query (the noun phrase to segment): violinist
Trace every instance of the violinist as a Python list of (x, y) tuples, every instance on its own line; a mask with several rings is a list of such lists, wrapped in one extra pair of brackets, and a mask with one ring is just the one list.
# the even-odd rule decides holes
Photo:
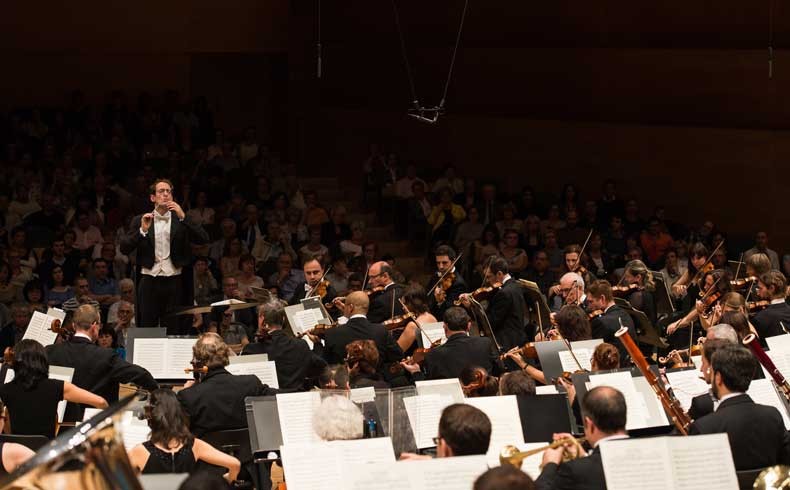
[(410, 317), (404, 318), (405, 326), (397, 341), (402, 350), (407, 353), (415, 344), (419, 332), (417, 323), (422, 324), (436, 323), (438, 321), (436, 317), (427, 310), (426, 297), (425, 290), (420, 286), (413, 286), (408, 288), (402, 298), (409, 311), (416, 316), (416, 320)]
[(755, 315), (752, 321), (760, 337), (763, 338), (787, 333), (790, 328), (790, 307), (785, 300), (787, 287), (787, 282), (784, 276), (781, 272), (772, 270), (760, 276), (758, 283), (758, 299), (770, 301), (770, 305)]
[(655, 324), (656, 320), (656, 310), (654, 294), (655, 290), (655, 285), (652, 272), (647, 267), (641, 260), (632, 260), (625, 265), (623, 279), (623, 284), (632, 287), (626, 293), (624, 297), (634, 308), (645, 313), (651, 323)]
[(470, 365), (480, 366), (488, 372), (492, 372), (498, 363), (497, 356), (490, 339), (486, 337), (470, 336), (469, 331), (471, 320), (466, 310), (460, 307), (451, 307), (446, 310), (444, 320), (444, 331), (447, 341), (443, 344), (433, 348), (427, 353), (423, 366), (402, 361), (401, 365), (412, 374), (413, 379), (421, 380), (420, 370), (424, 368), (426, 379), (441, 379), (458, 377), (464, 368)]
[(585, 283), (589, 284), (593, 279), (593, 278), (589, 271), (585, 268), (583, 264), (586, 259), (586, 255), (583, 255), (583, 249), (577, 244), (570, 244), (565, 247), (563, 254), (564, 260), (560, 270), (560, 276), (570, 272), (577, 273), (583, 278)]
[(428, 292), (434, 284), (438, 283), (429, 297), (429, 310), (437, 319), (441, 320), (444, 313), (462, 293), (468, 292), (469, 289), (463, 277), (453, 264), (457, 257), (456, 253), (450, 246), (442, 245), (435, 249), (434, 254), (437, 271), (435, 275), (431, 276), (430, 283), (427, 287)]
[(350, 389), (372, 387), (376, 389), (386, 389), (391, 386), (382, 377), (379, 369), (380, 359), (378, 350), (374, 341), (370, 340), (354, 340), (346, 346), (346, 356), (345, 360), (348, 370), (348, 374), (349, 378), (348, 382)]
[(568, 272), (561, 277), (559, 283), (551, 288), (551, 292), (556, 295), (562, 302), (556, 301), (552, 302), (551, 306), (554, 311), (559, 311), (564, 305), (571, 304), (578, 305), (587, 310), (587, 298), (584, 292), (586, 283), (583, 278), (579, 274), (572, 272)]
[[(496, 257), (491, 260), (486, 272), (485, 282), (490, 285), (501, 284), (501, 288), (493, 294), (489, 301), (488, 307), (485, 312), (492, 331), (501, 349), (509, 350), (514, 347), (523, 345), (527, 339), (524, 327), (524, 319), (526, 311), (526, 305), (522, 287), (510, 276), (507, 261), (500, 257)], [(462, 294), (459, 298), (464, 307), (470, 307), (472, 302), (469, 294)]]
[(703, 326), (703, 329), (707, 330), (712, 326), (722, 323), (732, 325), (736, 330), (741, 339), (750, 333), (755, 333), (757, 336), (757, 330), (748, 319), (749, 312), (755, 313), (768, 306), (770, 302), (766, 300), (759, 300), (750, 302), (748, 306), (744, 298), (739, 292), (731, 291), (722, 296), (721, 300), (713, 309), (712, 314), (708, 317), (700, 316), (700, 321)]
[(628, 353), (614, 335), (622, 326), (626, 326), (632, 338), (636, 338), (636, 329), (632, 318), (626, 311), (615, 304), (610, 283), (604, 280), (599, 280), (590, 285), (587, 296), (589, 308), (595, 312), (600, 312), (591, 319), (591, 332), (592, 338), (599, 338), (612, 345), (619, 346), (619, 359), (628, 360)]
[(276, 298), (271, 299), (258, 307), (258, 342), (247, 345), (241, 355), (262, 354), (267, 354), (270, 361), (275, 361), (280, 391), (286, 392), (301, 391), (304, 387), (305, 379), (318, 376), (326, 364), (322, 357), (312, 352), (305, 341), (291, 337), (282, 328), (286, 320), (284, 308), (281, 301)]
[(700, 289), (698, 284), (702, 274), (699, 269), (704, 268), (712, 270), (713, 266), (708, 266), (708, 261), (710, 253), (707, 247), (702, 242), (697, 242), (692, 245), (689, 251), (689, 260), (688, 267), (678, 280), (672, 285), (671, 290), (674, 296), (678, 298), (691, 298), (686, 305), (685, 310), (691, 309), (693, 305), (692, 301), (696, 296)]
[(371, 323), (381, 323), (387, 319), (403, 314), (404, 312), (399, 300), (403, 294), (403, 288), (392, 280), (393, 270), (391, 266), (385, 261), (380, 261), (374, 263), (370, 268), (368, 274), (368, 281), (371, 288), (384, 288), (382, 293), (371, 296), (369, 311), (366, 315)]
[[(729, 284), (729, 276), (722, 271), (718, 270), (712, 270), (701, 275), (701, 293), (698, 293), (696, 302), (695, 307), (690, 310), (680, 319), (669, 324), (666, 329), (668, 341), (673, 348), (680, 349), (688, 346), (689, 342), (689, 333), (681, 331), (699, 322), (698, 321), (700, 314), (706, 315), (711, 314), (715, 305), (715, 301), (710, 301), (721, 297), (728, 292)], [(701, 333), (695, 330), (691, 335), (692, 344)]]
[(324, 268), (319, 260), (315, 258), (308, 258), (303, 264), (303, 269), (305, 281), (296, 286), (294, 294), (290, 299), (289, 304), (292, 305), (299, 304), (300, 300), (304, 299), (309, 296), (317, 296), (321, 297), (323, 303), (331, 303), (337, 295), (337, 293), (333, 286), (325, 278), (325, 272)]

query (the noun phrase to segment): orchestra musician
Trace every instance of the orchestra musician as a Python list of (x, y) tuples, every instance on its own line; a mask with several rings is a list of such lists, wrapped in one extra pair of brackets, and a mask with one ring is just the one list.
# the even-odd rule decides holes
[(560, 283), (552, 287), (549, 291), (563, 299), (561, 303), (553, 302), (552, 307), (555, 312), (560, 310), (565, 305), (576, 305), (580, 306), (585, 310), (589, 309), (587, 302), (587, 296), (584, 292), (584, 278), (575, 272), (565, 272), (560, 279)]
[[(485, 283), (491, 286), (501, 283), (501, 288), (490, 298), (486, 314), (493, 333), (501, 349), (508, 350), (524, 344), (527, 339), (524, 324), (526, 305), (523, 292), (521, 286), (510, 276), (507, 262), (504, 258), (496, 257), (491, 260), (486, 272)], [(471, 304), (470, 294), (466, 293), (459, 297), (462, 304), (468, 308)]]
[(592, 338), (599, 338), (610, 344), (617, 346), (623, 366), (627, 366), (630, 358), (622, 343), (617, 340), (614, 334), (623, 326), (627, 327), (632, 338), (637, 338), (635, 325), (628, 312), (616, 305), (614, 299), (610, 283), (605, 280), (599, 280), (589, 286), (587, 297), (589, 309), (601, 313), (591, 318), (591, 330)]
[[(688, 267), (678, 280), (673, 284), (671, 290), (674, 296), (678, 298), (696, 298), (699, 291), (698, 282), (701, 274), (700, 269), (707, 264), (710, 256), (709, 250), (703, 243), (697, 242), (692, 245), (689, 250), (689, 258)], [(694, 303), (689, 303), (684, 310), (689, 310)]]
[(308, 294), (321, 297), (323, 303), (331, 303), (338, 294), (334, 287), (324, 278), (324, 269), (320, 261), (316, 258), (309, 258), (303, 262), (303, 269), (305, 281), (296, 286), (295, 292), (290, 299), (289, 304), (294, 305), (299, 304), (300, 300), (305, 299)]
[(653, 274), (641, 260), (631, 260), (624, 266), (623, 284), (630, 287), (624, 298), (631, 304), (633, 308), (644, 313), (653, 325), (657, 319), (654, 294), (655, 290), (655, 284), (653, 280)]
[[(444, 324), (444, 329), (447, 340), (444, 344), (433, 348), (426, 355), (423, 367), (426, 373), (424, 377), (428, 379), (436, 379), (457, 378), (464, 369), (471, 365), (479, 366), (491, 373), (499, 363), (497, 354), (489, 338), (469, 335), (471, 320), (467, 312), (463, 308), (453, 306), (445, 311)], [(423, 378), (420, 373), (421, 367), (418, 363), (401, 362), (401, 366), (412, 374), (413, 379), (418, 380)]]
[(586, 257), (581, 246), (577, 244), (570, 244), (565, 247), (563, 251), (563, 257), (564, 259), (560, 269), (560, 275), (571, 272), (579, 274), (584, 279), (585, 283), (590, 283), (594, 278), (592, 274), (585, 268), (583, 264)]
[(327, 364), (323, 358), (311, 351), (308, 345), (304, 340), (294, 338), (286, 333), (283, 329), (286, 319), (285, 311), (282, 302), (274, 297), (258, 307), (258, 341), (248, 345), (242, 350), (242, 355), (267, 354), (270, 361), (275, 361), (280, 392), (289, 392), (300, 391), (305, 388), (305, 379), (317, 377)]
[[(628, 437), (625, 429), (627, 408), (624, 396), (620, 391), (608, 386), (600, 386), (592, 389), (586, 393), (581, 402), (585, 439), (593, 448), (587, 456), (579, 457), (567, 462), (562, 461), (564, 452), (568, 451), (577, 456), (579, 450), (577, 446), (570, 444), (544, 451), (542, 463), (542, 471), (536, 482), (536, 488), (540, 490), (597, 490), (606, 488), (601, 456), (598, 446), (601, 441), (624, 439)], [(554, 434), (555, 440), (572, 437), (570, 434)]]
[[(431, 282), (440, 282), (429, 296), (429, 311), (440, 321), (443, 317), (444, 313), (462, 293), (468, 292), (469, 289), (467, 284), (453, 263), (457, 257), (456, 253), (450, 246), (442, 245), (435, 249), (434, 254), (437, 271), (431, 278)], [(425, 290), (429, 290), (434, 284), (429, 284)], [(439, 281), (444, 276), (445, 280)]]
[[(717, 339), (706, 340), (702, 348), (701, 364), (699, 370), (703, 379), (710, 385), (712, 384), (711, 360), (713, 355), (717, 350), (726, 345), (738, 345), (736, 343), (724, 338)], [(688, 413), (689, 417), (694, 421), (714, 411), (714, 400), (711, 391), (693, 397)]]
[[(701, 314), (706, 314), (706, 306), (700, 299), (696, 299), (696, 305), (690, 310), (680, 319), (668, 325), (666, 331), (668, 339), (668, 343), (674, 348), (683, 348), (683, 346), (689, 344), (689, 334), (683, 329), (692, 327), (698, 323), (698, 319)], [(702, 274), (700, 282), (701, 286), (701, 294), (697, 292), (697, 298), (708, 299), (706, 300), (714, 299), (716, 294), (723, 296), (729, 287), (729, 276), (720, 270), (712, 270)], [(700, 337), (700, 333), (696, 329), (692, 334), (692, 343), (696, 341), (696, 337)], [(689, 293), (696, 288), (689, 288)], [(705, 327), (704, 323), (701, 327)]]
[(155, 206), (154, 211), (135, 217), (132, 221), (129, 232), (120, 239), (120, 253), (127, 255), (136, 250), (137, 264), (141, 267), (137, 291), (136, 326), (141, 327), (158, 327), (160, 322), (167, 327), (170, 334), (183, 334), (183, 329), (179, 327), (175, 317), (166, 315), (178, 306), (192, 303), (191, 288), (184, 287), (181, 274), (182, 268), (191, 265), (191, 244), (206, 244), (209, 240), (208, 234), (200, 224), (194, 222), (173, 199), (173, 185), (168, 179), (157, 179), (150, 187), (150, 200)]
[[(75, 311), (72, 322), (76, 332), (69, 341), (51, 345), (46, 348), (47, 357), (50, 364), (54, 365), (74, 368), (72, 383), (78, 387), (100, 396), (111, 404), (118, 400), (119, 383), (132, 383), (148, 391), (158, 388), (158, 384), (147, 370), (137, 365), (129, 363), (120, 358), (114, 350), (100, 347), (96, 344), (100, 327), (99, 311), (91, 305), (82, 305)], [(82, 421), (85, 406), (69, 403), (66, 408), (64, 422)]]
[(397, 339), (397, 343), (405, 353), (409, 353), (412, 348), (416, 345), (415, 342), (419, 334), (418, 322), (420, 325), (434, 323), (438, 321), (436, 317), (428, 311), (428, 307), (426, 303), (427, 297), (424, 289), (418, 285), (407, 288), (402, 298), (407, 309), (416, 316), (416, 320), (412, 318), (403, 319), (406, 323), (401, 334)]
[(749, 388), (754, 372), (759, 369), (758, 361), (748, 349), (739, 345), (726, 345), (716, 350), (711, 359), (711, 387), (713, 395), (719, 402), (718, 407), (713, 412), (694, 421), (689, 429), (689, 435), (700, 434), (727, 433), (736, 470), (743, 470), (761, 468), (778, 464), (790, 465), (790, 434), (786, 431), (782, 417), (776, 408), (755, 403), (746, 393)]
[[(442, 458), (475, 455), (485, 455), (489, 448), (492, 430), (492, 425), (490, 419), (483, 411), (469, 404), (456, 403), (448, 406), (443, 410), (439, 420), (438, 435), (436, 439), (436, 458)], [(401, 453), (400, 460), (412, 460), (431, 459), (430, 456), (407, 453)]]
[(380, 261), (371, 264), (368, 274), (368, 281), (372, 289), (383, 287), (383, 292), (372, 296), (369, 309), (367, 316), (368, 320), (373, 323), (381, 323), (390, 318), (400, 315), (404, 313), (401, 305), (399, 301), (403, 294), (403, 288), (392, 280), (393, 269), (386, 261)]
[(752, 320), (759, 336), (764, 338), (787, 333), (790, 326), (790, 307), (785, 300), (787, 292), (787, 282), (783, 274), (778, 271), (769, 271), (758, 278), (758, 295), (761, 300), (770, 301), (770, 305), (755, 315)]
[[(22, 464), (35, 455), (35, 452), (23, 445), (18, 443), (0, 441), (0, 477), (4, 477), (13, 472)], [(5, 425), (6, 417), (0, 416), (0, 432), (5, 433)], [(0, 415), (5, 409), (4, 404), (0, 400)]]

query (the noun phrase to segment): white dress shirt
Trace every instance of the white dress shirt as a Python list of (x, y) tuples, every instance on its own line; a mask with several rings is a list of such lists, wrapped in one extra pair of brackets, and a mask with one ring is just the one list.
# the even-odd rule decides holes
[[(154, 266), (151, 268), (142, 268), (141, 273), (146, 275), (168, 277), (181, 274), (181, 269), (174, 266), (170, 257), (171, 243), (171, 236), (172, 212), (168, 211), (163, 215), (154, 210), (154, 218), (153, 222), (155, 251)], [(141, 228), (140, 233), (144, 236), (148, 236)]]

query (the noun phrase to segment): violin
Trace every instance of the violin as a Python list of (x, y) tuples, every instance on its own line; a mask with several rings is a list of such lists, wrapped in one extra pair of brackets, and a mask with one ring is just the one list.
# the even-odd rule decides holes
[(746, 303), (746, 309), (750, 312), (754, 312), (761, 311), (766, 308), (771, 304), (769, 300), (760, 300)]
[(323, 298), (327, 295), (327, 289), (330, 285), (330, 281), (326, 280), (321, 280), (313, 289), (313, 294)]
[(717, 290), (702, 299), (701, 301), (704, 305), (703, 310), (703, 315), (707, 316), (711, 314), (714, 306), (720, 300), (723, 295), (721, 291)]
[(693, 284), (697, 284), (701, 277), (707, 273), (712, 271), (716, 268), (710, 260), (704, 264), (698, 271), (691, 282)]
[(329, 324), (317, 324), (313, 327), (301, 333), (297, 334), (297, 338), (301, 338), (308, 334), (316, 336), (322, 338), (326, 335), (327, 330), (335, 327), (339, 324), (335, 323)]
[(604, 314), (604, 311), (600, 309), (596, 309), (588, 314), (588, 319), (591, 320), (600, 316)]
[(612, 286), (612, 290), (613, 296), (622, 298), (629, 295), (630, 293), (645, 290), (644, 286), (634, 283), (625, 285)]
[(585, 370), (580, 370), (582, 369), (571, 372), (567, 371), (563, 371), (559, 377), (552, 379), (552, 383), (560, 387), (560, 381), (563, 380), (568, 383), (572, 385), (572, 378), (573, 374), (582, 374), (588, 372)]
[(742, 289), (746, 287), (749, 287), (756, 282), (758, 278), (754, 276), (732, 280), (730, 282), (731, 287), (735, 290)]
[(405, 327), (410, 321), (414, 320), (414, 314), (410, 312), (397, 316), (395, 316), (387, 320), (382, 323), (387, 331), (393, 331), (405, 328)]
[(3, 355), (3, 362), (9, 365), (9, 366), (13, 366), (14, 359), (15, 355), (13, 348), (9, 347), (7, 347), (4, 352)]
[[(497, 282), (492, 285), (479, 288), (468, 295), (476, 301), (485, 300), (496, 292), (503, 287), (501, 283)], [(455, 306), (460, 306), (462, 303), (460, 299), (453, 302)]]
[(454, 272), (449, 272), (442, 278), (437, 287), (437, 302), (442, 303), (446, 300), (446, 292), (452, 285), (456, 281), (456, 276)]
[(520, 347), (515, 347), (507, 352), (500, 355), (499, 358), (501, 360), (505, 360), (508, 356), (508, 354), (515, 353), (520, 354), (523, 358), (528, 359), (537, 359), (538, 357), (537, 351), (534, 342), (529, 342)]
[(664, 365), (670, 364), (674, 367), (678, 368), (685, 367), (693, 367), (694, 365), (691, 360), (691, 356), (697, 356), (702, 354), (702, 350), (703, 344), (695, 344), (689, 349), (673, 350), (668, 353), (666, 357), (659, 357), (658, 360), (659, 364)]

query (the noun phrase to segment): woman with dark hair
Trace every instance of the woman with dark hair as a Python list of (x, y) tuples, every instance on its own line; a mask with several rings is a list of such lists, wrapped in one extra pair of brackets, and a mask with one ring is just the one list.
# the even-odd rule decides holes
[[(422, 286), (416, 285), (408, 288), (402, 298), (407, 307), (416, 317), (416, 322), (423, 324), (434, 323), (438, 321), (428, 310), (427, 297), (425, 290)], [(415, 344), (419, 331), (413, 318), (407, 322), (403, 331), (397, 341), (398, 344), (404, 352), (409, 351)]]
[(13, 362), (14, 376), (13, 380), (0, 386), (0, 398), (5, 404), (9, 413), (10, 425), (10, 433), (17, 435), (42, 435), (53, 439), (56, 434), (57, 406), (60, 401), (65, 400), (70, 402), (89, 405), (98, 408), (108, 407), (106, 400), (69, 382), (49, 378), (49, 365), (43, 345), (34, 340), (26, 339), (19, 342), (14, 348), (14, 358)]
[[(684, 345), (696, 342), (696, 338), (704, 334), (704, 330), (708, 328), (708, 324), (699, 321), (700, 317), (710, 315), (714, 308), (705, 305), (702, 301), (713, 299), (718, 295), (722, 297), (730, 291), (730, 276), (727, 272), (718, 269), (703, 273), (699, 282), (702, 293), (694, 295), (695, 305), (678, 320), (667, 325), (666, 331), (668, 342), (673, 349), (682, 349)], [(693, 333), (687, 333), (686, 328), (693, 328)]]
[(499, 382), (498, 378), (491, 376), (483, 367), (470, 365), (464, 368), (459, 375), (459, 379), (465, 396), (470, 397), (497, 396), (499, 391)]
[(385, 389), (389, 388), (389, 384), (378, 374), (379, 356), (378, 350), (374, 341), (370, 340), (354, 340), (346, 346), (346, 363), (348, 367), (348, 372), (349, 378), (348, 383), (351, 388), (373, 387), (379, 389)]
[(75, 295), (74, 291), (69, 285), (65, 284), (65, 276), (63, 268), (59, 265), (55, 265), (51, 271), (51, 279), (47, 285), (46, 298), (47, 305), (51, 307), (59, 307), (66, 301), (74, 297)]
[(173, 391), (159, 388), (151, 393), (149, 405), (145, 407), (145, 413), (151, 433), (149, 440), (132, 448), (129, 452), (130, 461), (137, 470), (144, 474), (171, 473), (193, 473), (197, 468), (197, 461), (227, 468), (228, 472), (223, 476), (229, 481), (235, 481), (240, 470), (239, 460), (214, 448), (209, 444), (193, 436), (189, 430), (188, 419)]
[(118, 354), (121, 359), (125, 359), (125, 349), (118, 346), (118, 336), (116, 331), (113, 327), (105, 326), (100, 329), (96, 343), (101, 347), (112, 349)]
[(26, 283), (23, 289), (23, 297), (30, 310), (31, 315), (35, 310), (46, 314), (47, 308), (43, 301), (44, 299), (44, 293), (41, 281), (34, 279)]

